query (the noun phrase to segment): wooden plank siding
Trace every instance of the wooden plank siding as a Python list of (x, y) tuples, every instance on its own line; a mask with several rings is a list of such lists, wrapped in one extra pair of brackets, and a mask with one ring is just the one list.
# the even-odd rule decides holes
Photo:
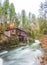
[(16, 36), (14, 37), (18, 36), (19, 38), (19, 40), (24, 41), (28, 40), (27, 39), (27, 33), (24, 31), (18, 28), (14, 28), (10, 30), (7, 30), (3, 33), (7, 36), (9, 37), (13, 37)]

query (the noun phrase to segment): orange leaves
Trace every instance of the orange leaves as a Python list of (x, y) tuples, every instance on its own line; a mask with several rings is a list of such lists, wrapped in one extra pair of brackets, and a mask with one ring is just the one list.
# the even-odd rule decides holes
[(10, 24), (9, 27), (9, 29), (13, 29), (14, 28), (14, 24)]

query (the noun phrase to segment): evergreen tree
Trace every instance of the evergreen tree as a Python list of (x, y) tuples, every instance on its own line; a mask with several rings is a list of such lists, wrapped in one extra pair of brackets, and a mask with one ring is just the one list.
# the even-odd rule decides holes
[(7, 25), (7, 20), (8, 14), (9, 4), (9, 0), (5, 0), (3, 4), (3, 11), (4, 21), (6, 27)]
[(27, 22), (26, 21), (26, 14), (25, 10), (22, 10), (22, 15), (21, 13), (22, 21), (22, 27), (24, 27), (25, 26)]
[(13, 3), (11, 3), (10, 6), (10, 21), (11, 23), (14, 22), (15, 14), (15, 9)]

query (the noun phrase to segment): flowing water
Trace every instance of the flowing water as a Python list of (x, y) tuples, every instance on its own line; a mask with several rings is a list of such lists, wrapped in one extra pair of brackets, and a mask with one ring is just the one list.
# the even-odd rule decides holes
[(3, 61), (3, 65), (39, 65), (39, 61), (38, 61), (34, 58), (37, 56), (41, 56), (42, 54), (43, 53), (39, 50), (33, 50), (28, 46), (24, 47), (23, 47), (16, 49), (13, 50), (8, 52), (8, 53), (1, 56), (0, 56)]

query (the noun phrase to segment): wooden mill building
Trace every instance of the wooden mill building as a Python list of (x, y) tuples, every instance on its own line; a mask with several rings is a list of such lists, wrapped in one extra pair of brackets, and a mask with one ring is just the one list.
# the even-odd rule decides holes
[(14, 39), (14, 37), (18, 37), (19, 39), (19, 41), (24, 42), (28, 41), (27, 40), (27, 33), (24, 31), (18, 28), (12, 28), (14, 29), (9, 29), (4, 32), (4, 34), (10, 38), (10, 37)]

